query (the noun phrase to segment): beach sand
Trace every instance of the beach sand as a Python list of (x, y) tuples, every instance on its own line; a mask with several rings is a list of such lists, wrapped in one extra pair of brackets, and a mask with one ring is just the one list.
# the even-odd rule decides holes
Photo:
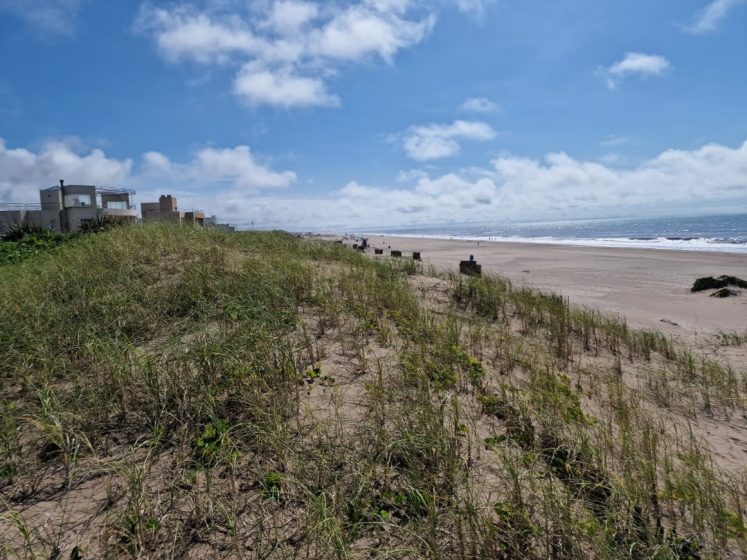
[(655, 329), (679, 337), (688, 342), (705, 344), (707, 339), (720, 332), (747, 333), (747, 290), (737, 296), (722, 299), (709, 297), (710, 292), (692, 293), (690, 289), (696, 277), (730, 275), (747, 279), (747, 255), (738, 254), (646, 249), (588, 247), (523, 243), (474, 241), (377, 236), (369, 236), (369, 243), (374, 247), (384, 248), (387, 256), (389, 248), (403, 250), (403, 257), (410, 258), (410, 251), (420, 251), (424, 263), (441, 268), (457, 269), (459, 261), (473, 254), (485, 272), (500, 273), (517, 283), (561, 294), (573, 303), (624, 316), (632, 326)]
[[(731, 366), (737, 373), (747, 369), (747, 343), (725, 344), (715, 336), (719, 333), (747, 335), (747, 289), (733, 297), (721, 299), (710, 297), (710, 292), (692, 293), (690, 289), (697, 277), (731, 275), (747, 279), (747, 255), (738, 254), (650, 249), (613, 248), (523, 243), (473, 241), (432, 239), (369, 235), (368, 240), (371, 247), (384, 249), (384, 258), (389, 258), (390, 249), (402, 251), (402, 258), (412, 258), (412, 251), (420, 251), (424, 264), (457, 271), (459, 262), (473, 254), (485, 273), (498, 273), (509, 277), (514, 283), (561, 294), (575, 304), (622, 316), (633, 327), (652, 329), (665, 333), (680, 341), (697, 355)], [(741, 414), (717, 413), (661, 404), (648, 400), (647, 371), (645, 366), (635, 375), (628, 374), (622, 379), (632, 390), (640, 391), (641, 402), (679, 429), (689, 430), (705, 442), (718, 466), (728, 471), (743, 474), (747, 449), (747, 419)], [(437, 290), (438, 282), (422, 282), (425, 289)], [(351, 236), (343, 242), (349, 246), (356, 242)], [(367, 255), (377, 259), (373, 250), (368, 250)], [(330, 240), (342, 237), (321, 236)]]

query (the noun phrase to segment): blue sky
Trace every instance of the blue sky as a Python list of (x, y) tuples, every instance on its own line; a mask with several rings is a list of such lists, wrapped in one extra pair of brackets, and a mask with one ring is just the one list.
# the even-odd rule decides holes
[(447, 223), (523, 221), (747, 211), (747, 0), (565, 0), (363, 0), (314, 2), (299, 0), (185, 0), (174, 2), (127, 0), (0, 0), (0, 201), (35, 201), (38, 188), (58, 181), (134, 186), (141, 202), (168, 191), (178, 196), (182, 207), (200, 207), (233, 223), (296, 229), (347, 229)]

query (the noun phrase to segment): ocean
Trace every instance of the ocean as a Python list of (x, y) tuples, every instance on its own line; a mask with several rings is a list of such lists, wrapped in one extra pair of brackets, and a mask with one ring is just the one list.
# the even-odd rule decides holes
[(541, 222), (516, 224), (456, 225), (400, 228), (375, 231), (380, 234), (445, 239), (465, 239), (469, 240), (579, 245), (588, 246), (621, 247), (747, 253), (747, 214), (670, 218), (608, 219), (557, 222)]

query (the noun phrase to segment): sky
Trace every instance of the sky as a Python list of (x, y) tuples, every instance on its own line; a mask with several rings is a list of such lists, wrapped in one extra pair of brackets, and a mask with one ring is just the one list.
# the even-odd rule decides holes
[(747, 0), (325, 0), (0, 0), (0, 202), (37, 202), (39, 189), (59, 182), (133, 187), (140, 203), (171, 192), (182, 208), (197, 208), (243, 227), (338, 231), (444, 225), (747, 212)]

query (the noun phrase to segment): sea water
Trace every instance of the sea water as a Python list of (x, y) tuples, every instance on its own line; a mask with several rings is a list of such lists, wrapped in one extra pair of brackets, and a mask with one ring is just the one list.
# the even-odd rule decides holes
[(382, 234), (443, 239), (464, 239), (469, 240), (616, 247), (649, 248), (747, 253), (747, 214), (697, 217), (625, 219), (607, 219), (575, 221), (469, 225), (424, 226), (391, 229), (377, 232)]

